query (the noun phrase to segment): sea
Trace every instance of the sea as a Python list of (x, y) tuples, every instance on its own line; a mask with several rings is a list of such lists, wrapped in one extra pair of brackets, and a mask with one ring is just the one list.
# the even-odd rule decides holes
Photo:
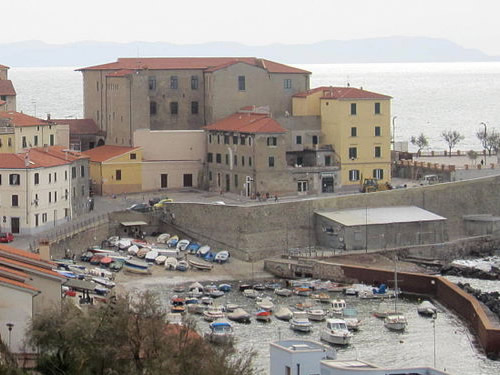
[[(437, 151), (446, 150), (447, 146), (439, 134), (446, 130), (456, 130), (465, 136), (455, 149), (462, 150), (482, 150), (476, 135), (477, 131), (500, 129), (500, 63), (487, 62), (483, 63), (407, 63), (375, 64), (323, 64), (293, 65), (312, 72), (311, 87), (324, 86), (351, 86), (392, 96), (392, 120), (394, 124), (396, 141), (409, 141), (410, 137), (423, 133), (429, 139), (430, 149)], [(456, 315), (442, 307), (435, 322), (421, 317), (416, 313), (417, 300), (401, 298), (399, 307), (409, 318), (409, 327), (405, 333), (388, 332), (381, 321), (371, 315), (377, 306), (377, 301), (362, 301), (353, 297), (346, 297), (348, 305), (357, 308), (364, 323), (362, 330), (356, 334), (350, 347), (338, 348), (338, 357), (342, 359), (360, 358), (382, 366), (424, 365), (436, 367), (453, 375), (500, 375), (500, 361), (489, 360), (480, 349), (468, 327)], [(16, 89), (18, 110), (44, 119), (49, 113), (52, 118), (83, 118), (82, 75), (72, 67), (23, 68), (12, 67), (8, 73)], [(269, 341), (294, 337), (318, 340), (322, 324), (315, 324), (312, 334), (301, 335), (291, 330), (287, 323), (275, 320), (268, 324), (254, 322), (249, 325), (236, 325), (237, 348), (242, 351), (256, 351), (255, 363), (262, 374), (267, 374), (269, 367)], [(234, 291), (219, 302), (239, 302), (250, 312), (255, 310), (255, 305)], [(162, 284), (147, 286), (159, 292), (166, 306), (173, 293)], [(487, 282), (479, 280), (474, 282), (474, 287), (489, 290), (500, 290), (499, 282)], [(295, 305), (301, 297), (273, 297), (277, 304)], [(207, 330), (209, 324), (198, 318), (199, 331)], [(454, 278), (455, 282), (468, 280)]]

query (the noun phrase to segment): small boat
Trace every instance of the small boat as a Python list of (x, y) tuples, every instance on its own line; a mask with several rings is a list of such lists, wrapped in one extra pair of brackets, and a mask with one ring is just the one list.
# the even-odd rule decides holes
[(220, 284), (218, 287), (218, 289), (224, 292), (228, 292), (231, 291), (232, 288), (231, 285), (227, 284)]
[(172, 257), (167, 257), (165, 261), (165, 269), (168, 270), (175, 270), (178, 264), (178, 262), (176, 258)]
[(177, 244), (179, 240), (179, 237), (176, 235), (172, 236), (166, 241), (167, 246), (172, 247), (176, 247)]
[(129, 248), (128, 247), (132, 246), (132, 242), (131, 239), (120, 239), (117, 244), (117, 245), (120, 250), (124, 250)]
[(189, 291), (188, 294), (189, 297), (198, 298), (203, 296), (203, 292), (201, 290), (197, 289), (193, 289)]
[(100, 263), (102, 266), (109, 267), (109, 266), (113, 261), (113, 259), (107, 256), (106, 256), (100, 260)]
[(224, 296), (224, 291), (218, 290), (214, 290), (209, 293), (210, 297), (214, 298), (218, 298)]
[(209, 324), (210, 331), (205, 333), (204, 337), (209, 341), (216, 344), (226, 344), (234, 340), (234, 332), (232, 324), (224, 319), (219, 319)]
[(264, 322), (270, 322), (272, 313), (270, 311), (266, 310), (258, 310), (256, 313), (256, 320)]
[(170, 234), (166, 233), (162, 233), (157, 237), (156, 242), (160, 244), (166, 244), (166, 243), (170, 238), (171, 237)]
[(155, 264), (160, 265), (164, 264), (167, 258), (167, 257), (163, 255), (159, 255), (155, 260)]
[(262, 298), (257, 298), (256, 304), (259, 309), (262, 310), (272, 311), (274, 307), (274, 305), (270, 298), (269, 297), (266, 297)]
[(275, 317), (278, 319), (288, 321), (292, 318), (293, 314), (291, 310), (287, 307), (281, 306), (274, 312)]
[(135, 273), (146, 274), (151, 274), (150, 264), (146, 263), (146, 262), (134, 259), (129, 259), (125, 261), (123, 268), (127, 271)]
[(228, 303), (226, 306), (226, 311), (231, 312), (235, 311), (236, 309), (240, 308), (240, 305), (232, 303)]
[(311, 309), (307, 310), (307, 315), (310, 321), (322, 321), (326, 319), (327, 312), (322, 309)]
[(158, 251), (154, 250), (150, 250), (145, 256), (145, 260), (148, 262), (154, 262), (157, 257), (159, 256)]
[(200, 262), (190, 259), (189, 258), (188, 262), (190, 266), (199, 270), (211, 270), (213, 267), (213, 265)]
[(109, 245), (114, 247), (118, 245), (118, 241), (121, 239), (117, 236), (112, 236), (108, 238), (107, 241)]
[(294, 311), (290, 322), (290, 328), (296, 331), (303, 332), (310, 332), (312, 327), (312, 325), (308, 318), (308, 316), (306, 312), (302, 311), (296, 311), (295, 313)]
[(272, 282), (270, 283), (266, 283), (265, 286), (267, 290), (276, 291), (274, 290), (279, 289), (283, 286), (278, 282)]
[(139, 247), (137, 245), (134, 245), (130, 246), (127, 250), (128, 254), (134, 256), (136, 256), (139, 250)]
[(342, 316), (343, 312), (346, 307), (346, 303), (344, 299), (335, 299), (331, 301), (331, 307), (332, 307), (331, 311), (332, 315), (337, 316)]
[(381, 302), (378, 307), (376, 311), (373, 312), (373, 315), (378, 318), (384, 318), (394, 312), (394, 308), (387, 303), (385, 302)]
[(192, 290), (198, 289), (196, 290), (203, 291), (204, 289), (204, 288), (202, 284), (198, 282), (193, 282), (195, 283), (190, 284), (189, 288), (190, 292)]
[(243, 295), (248, 298), (257, 298), (259, 294), (255, 289), (246, 289), (244, 290), (243, 291)]
[(181, 285), (176, 285), (175, 287), (174, 285), (173, 291), (177, 293), (184, 293), (186, 289), (185, 286)]
[(93, 265), (99, 265), (101, 261), (104, 257), (103, 255), (94, 255), (90, 260), (90, 264)]
[(327, 293), (322, 292), (320, 293), (311, 294), (310, 297), (310, 298), (322, 303), (329, 303), (330, 301), (330, 297)]
[(190, 243), (190, 241), (186, 239), (182, 239), (184, 240), (181, 240), (177, 243), (176, 248), (182, 251), (185, 251)]
[(189, 313), (198, 314), (203, 314), (204, 311), (207, 310), (208, 306), (200, 303), (196, 304), (188, 304), (187, 306), (187, 310)]
[(292, 294), (293, 293), (292, 290), (285, 288), (279, 288), (274, 290), (275, 294), (282, 297), (290, 297)]
[(313, 304), (310, 302), (305, 302), (303, 303), (297, 303), (295, 306), (296, 309), (302, 311), (309, 309), (313, 307)]
[(191, 242), (187, 247), (186, 249), (189, 253), (196, 254), (196, 253), (201, 246), (201, 245), (197, 243)]
[(240, 284), (239, 286), (239, 290), (242, 292), (247, 289), (251, 289), (253, 287), (249, 284)]
[(136, 256), (139, 258), (143, 259), (151, 250), (151, 248), (147, 247), (143, 247), (137, 252)]
[(241, 308), (236, 308), (235, 310), (227, 314), (227, 318), (233, 321), (235, 321), (241, 323), (250, 323), (250, 314)]
[(426, 301), (421, 302), (417, 307), (417, 311), (420, 315), (427, 316), (433, 316), (437, 313), (437, 309), (431, 302), (426, 300)]
[(187, 299), (186, 297), (185, 303), (186, 305), (193, 304), (199, 304), (200, 302), (201, 301), (197, 298), (193, 297), (188, 297)]
[(203, 314), (204, 320), (212, 322), (218, 319), (225, 318), (225, 314), (220, 306), (211, 306), (211, 307), (204, 311)]
[(211, 297), (205, 296), (200, 299), (200, 300), (202, 304), (208, 305), (212, 305), (213, 303), (213, 298)]
[(321, 330), (320, 339), (327, 342), (331, 344), (340, 345), (348, 345), (352, 339), (353, 335), (348, 329), (347, 325), (345, 321), (340, 319), (327, 319), (327, 324), (325, 328)]
[(404, 315), (402, 314), (397, 313), (393, 313), (385, 317), (384, 322), (384, 326), (390, 330), (395, 331), (403, 331), (406, 329), (407, 325), (407, 321)]
[(181, 260), (177, 262), (177, 265), (176, 270), (181, 271), (183, 272), (188, 270), (189, 268), (189, 263), (185, 260)]
[(206, 245), (204, 245), (199, 248), (196, 253), (196, 256), (203, 257), (210, 251), (210, 247)]
[(94, 282), (104, 286), (107, 288), (112, 288), (116, 285), (115, 282), (112, 281), (106, 278), (100, 277), (92, 277), (92, 281), (94, 281)]
[(90, 260), (94, 255), (94, 253), (90, 251), (88, 251), (80, 255), (80, 260), (84, 262), (89, 262)]
[(215, 254), (211, 252), (209, 252), (203, 256), (203, 259), (208, 262), (213, 262), (215, 259)]
[(139, 239), (135, 238), (136, 239), (131, 239), (132, 246), (135, 245), (139, 247), (140, 248), (145, 246), (149, 243), (147, 241), (143, 239)]
[(120, 271), (123, 267), (124, 262), (120, 261), (114, 261), (109, 265), (109, 269), (116, 272)]
[(262, 284), (258, 283), (260, 284), (255, 284), (253, 285), (253, 289), (260, 291), (262, 291), (266, 289), (265, 285), (263, 284)]
[(293, 293), (299, 296), (309, 296), (311, 293), (311, 289), (309, 288), (298, 287), (293, 290)]
[(358, 312), (356, 309), (352, 308), (345, 308), (343, 311), (342, 315), (342, 319), (346, 322), (346, 324), (349, 330), (354, 331), (358, 331), (361, 325), (361, 321), (358, 317)]
[(228, 260), (230, 256), (228, 251), (220, 251), (215, 255), (215, 259), (213, 260), (217, 263), (221, 263), (220, 264), (224, 263)]
[(173, 298), (171, 301), (172, 306), (171, 308), (171, 312), (176, 313), (184, 313), (186, 308), (185, 305), (185, 300), (186, 299), (177, 297), (178, 298)]

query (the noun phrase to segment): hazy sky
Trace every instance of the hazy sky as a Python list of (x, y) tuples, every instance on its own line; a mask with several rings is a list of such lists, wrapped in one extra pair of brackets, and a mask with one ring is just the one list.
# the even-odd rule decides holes
[(494, 0), (271, 0), (264, 1), (218, 0), (207, 1), (195, 0), (87, 0), (83, 1), (65, 0), (14, 0), (2, 5), (0, 43), (28, 40), (40, 40), (50, 43), (62, 43), (87, 40), (120, 42), (139, 41), (160, 41), (182, 44), (212, 41), (232, 41), (250, 45), (260, 45), (274, 43), (308, 43), (326, 40), (343, 40), (389, 36), (424, 36), (448, 39), (468, 48), (476, 48), (492, 55), (500, 55), (500, 0)]

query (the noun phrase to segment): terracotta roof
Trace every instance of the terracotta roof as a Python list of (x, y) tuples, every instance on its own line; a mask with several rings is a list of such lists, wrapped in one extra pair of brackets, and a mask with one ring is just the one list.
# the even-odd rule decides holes
[(123, 69), (110, 73), (106, 74), (107, 77), (121, 77), (129, 75), (134, 73), (136, 70), (127, 69)]
[(22, 278), (25, 279), (29, 277), (29, 275), (23, 272), (17, 270), (2, 266), (0, 266), (0, 272), (6, 272), (11, 274)]
[(98, 127), (93, 119), (52, 119), (51, 121), (57, 124), (64, 125), (69, 125), (70, 135), (79, 135), (77, 134), (86, 135), (92, 135), (101, 133), (101, 131)]
[(225, 131), (247, 133), (285, 133), (286, 131), (281, 125), (267, 114), (255, 113), (236, 113), (203, 128), (209, 131)]
[(0, 64), (0, 69), (9, 69), (9, 67), (4, 65)]
[(309, 71), (304, 70), (267, 60), (253, 57), (178, 57), (174, 58), (120, 58), (115, 62), (94, 66), (77, 69), (78, 71), (93, 70), (134, 70), (176, 70), (191, 69), (212, 71), (224, 68), (230, 65), (241, 62), (260, 67), (272, 73), (289, 73), (310, 74)]
[(102, 162), (129, 152), (140, 149), (140, 147), (129, 147), (109, 145), (103, 145), (83, 152), (83, 154), (89, 156), (91, 161), (96, 162)]
[(19, 287), (33, 291), (38, 292), (40, 290), (30, 285), (26, 284), (22, 282), (16, 281), (7, 278), (1, 277), (0, 278), (0, 283), (3, 283)]
[[(32, 148), (20, 153), (2, 153), (0, 159), (0, 169), (26, 169), (24, 168), (32, 169), (46, 167), (54, 167), (68, 164), (77, 159), (89, 158), (88, 156), (76, 151), (64, 152), (62, 146), (52, 146), (45, 148)], [(28, 155), (29, 164), (26, 167), (26, 155)]]
[(16, 92), (13, 85), (11, 80), (0, 80), (0, 95), (16, 96)]
[(360, 89), (352, 87), (334, 87), (322, 86), (304, 92), (298, 93), (293, 95), (293, 97), (306, 97), (319, 92), (323, 92), (322, 93), (321, 99), (340, 99), (338, 100), (347, 99), (392, 99), (392, 97)]
[(6, 119), (10, 122), (16, 127), (27, 126), (52, 125), (52, 123), (48, 121), (44, 120), (18, 112), (12, 111), (7, 111), (5, 112), (0, 112), (0, 119)]
[(0, 252), (4, 252), (11, 253), (11, 254), (24, 257), (39, 261), (41, 261), (41, 258), (39, 254), (37, 254), (23, 250), (15, 248), (11, 246), (3, 244), (0, 244)]
[(57, 277), (61, 279), (66, 279), (65, 277), (58, 273), (49, 269), (37, 266), (20, 261), (12, 259), (6, 258), (0, 256), (0, 264), (3, 264), (12, 267), (20, 267), (18, 268), (24, 269), (25, 272), (30, 272), (27, 269), (39, 272), (48, 275)]
[[(30, 149), (42, 155), (49, 155), (57, 158), (63, 161), (68, 162), (81, 159), (89, 159), (89, 156), (85, 155), (81, 151), (69, 150), (62, 146), (51, 146), (47, 147), (40, 147)], [(34, 155), (37, 156), (37, 154)]]

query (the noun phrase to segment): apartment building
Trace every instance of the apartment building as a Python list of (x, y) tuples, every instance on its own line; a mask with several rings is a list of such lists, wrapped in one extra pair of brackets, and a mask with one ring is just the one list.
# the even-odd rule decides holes
[(65, 125), (69, 127), (69, 148), (78, 151), (85, 151), (105, 144), (105, 133), (98, 128), (94, 120), (90, 119), (52, 119), (51, 121), (59, 126), (58, 128)]
[(16, 111), (16, 92), (12, 83), (8, 78), (8, 71), (9, 67), (0, 64), (0, 112), (5, 111)]
[(147, 127), (151, 130), (199, 130), (204, 126), (230, 115), (245, 106), (252, 104), (260, 106), (269, 104), (272, 115), (291, 113), (291, 95), (309, 89), (310, 72), (263, 59), (255, 58), (220, 58), (121, 58), (111, 63), (78, 69), (83, 74), (84, 94), (84, 117), (93, 119), (101, 130), (106, 132), (106, 144), (132, 146), (134, 130)]
[(320, 87), (293, 95), (293, 116), (320, 117), (322, 140), (323, 144), (331, 145), (337, 163), (341, 169), (340, 178), (342, 187), (357, 188), (364, 178), (377, 178), (383, 183), (391, 181), (390, 146), (391, 135), (390, 130), (390, 96), (351, 87)]
[(78, 153), (67, 151), (60, 146), (48, 147), (42, 148), (32, 148), (20, 153), (5, 153), (0, 155), (0, 230), (14, 233), (33, 234), (54, 227), (81, 213), (85, 212), (89, 194), (88, 165), (88, 158)]

